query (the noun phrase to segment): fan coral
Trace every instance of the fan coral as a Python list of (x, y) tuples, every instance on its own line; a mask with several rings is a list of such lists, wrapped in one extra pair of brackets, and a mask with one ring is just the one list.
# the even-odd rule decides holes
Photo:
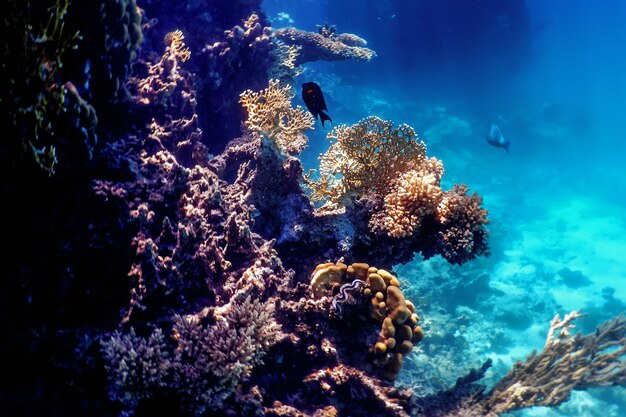
[(298, 154), (307, 146), (308, 140), (304, 133), (307, 129), (313, 129), (314, 121), (313, 117), (298, 105), (294, 110), (291, 106), (290, 100), (293, 94), (290, 86), (281, 86), (279, 80), (270, 80), (268, 88), (258, 92), (247, 90), (240, 94), (240, 102), (249, 114), (245, 123), (248, 128), (261, 134), (268, 139), (274, 142), (281, 152), (291, 154)]

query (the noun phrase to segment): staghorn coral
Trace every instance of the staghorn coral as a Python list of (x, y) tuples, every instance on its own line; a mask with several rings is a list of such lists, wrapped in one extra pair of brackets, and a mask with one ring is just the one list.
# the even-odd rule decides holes
[(290, 100), (293, 95), (290, 85), (281, 86), (278, 80), (270, 80), (268, 88), (258, 92), (247, 90), (240, 94), (240, 102), (247, 112), (248, 117), (245, 123), (248, 128), (263, 135), (274, 143), (281, 152), (293, 155), (300, 153), (308, 144), (308, 140), (304, 133), (307, 129), (313, 128), (314, 122), (313, 117), (298, 105), (294, 110), (291, 106)]
[(535, 406), (555, 406), (567, 400), (572, 390), (585, 389), (596, 386), (610, 386), (621, 385), (626, 382), (626, 364), (622, 358), (626, 353), (626, 317), (619, 316), (599, 326), (595, 333), (584, 336), (579, 333), (572, 336), (569, 332), (575, 327), (571, 322), (583, 316), (578, 312), (571, 312), (561, 319), (557, 313), (550, 323), (546, 344), (540, 353), (533, 352), (524, 362), (517, 362), (509, 373), (500, 380), (490, 391), (482, 404), (489, 412), (499, 414), (517, 409)]
[(296, 45), (301, 47), (301, 50), (296, 61), (298, 65), (311, 61), (322, 60), (330, 61), (352, 59), (363, 61), (369, 61), (377, 55), (374, 51), (365, 47), (367, 42), (358, 36), (351, 34), (336, 34), (334, 31), (326, 30), (319, 33), (303, 31), (292, 27), (278, 29), (274, 31), (274, 36), (281, 41), (289, 45)]
[(147, 339), (139, 336), (135, 332), (133, 327), (126, 335), (116, 330), (110, 338), (101, 340), (101, 345), (109, 382), (108, 395), (114, 401), (119, 401), (126, 407), (136, 406), (140, 401), (150, 398), (155, 390), (165, 387), (168, 374), (172, 365), (166, 348), (163, 334), (160, 329), (154, 330)]

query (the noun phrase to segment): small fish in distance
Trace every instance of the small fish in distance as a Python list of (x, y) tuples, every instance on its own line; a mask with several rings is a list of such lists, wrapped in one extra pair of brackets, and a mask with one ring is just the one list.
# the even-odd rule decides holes
[(499, 127), (495, 124), (492, 123), (486, 137), (487, 142), (493, 146), (503, 148), (509, 153), (510, 146), (510, 142), (504, 138), (501, 132)]
[(314, 82), (307, 82), (302, 85), (302, 98), (309, 112), (317, 119), (321, 120), (323, 127), (326, 120), (330, 121), (332, 124), (332, 120), (324, 111), (328, 111), (323, 94), (319, 85)]

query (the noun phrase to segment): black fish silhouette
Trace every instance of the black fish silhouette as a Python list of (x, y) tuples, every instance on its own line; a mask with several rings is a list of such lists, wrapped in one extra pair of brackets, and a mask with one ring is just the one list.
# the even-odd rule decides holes
[(327, 120), (332, 123), (332, 119), (323, 111), (328, 111), (320, 86), (314, 82), (308, 82), (303, 84), (302, 89), (302, 98), (308, 110), (316, 119), (320, 119), (325, 128), (324, 122)]

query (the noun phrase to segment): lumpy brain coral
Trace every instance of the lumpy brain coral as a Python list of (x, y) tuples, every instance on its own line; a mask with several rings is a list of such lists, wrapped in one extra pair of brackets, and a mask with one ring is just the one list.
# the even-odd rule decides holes
[(354, 283), (363, 282), (363, 293), (369, 297), (369, 313), (371, 318), (381, 323), (381, 328), (377, 341), (369, 350), (372, 355), (373, 363), (382, 368), (384, 377), (388, 380), (394, 380), (402, 366), (404, 356), (411, 352), (415, 344), (419, 343), (424, 335), (422, 328), (418, 325), (419, 319), (413, 303), (405, 298), (399, 287), (401, 282), (388, 271), (370, 266), (364, 263), (354, 263), (349, 266), (342, 263), (328, 263), (318, 265), (312, 274), (311, 285), (312, 291), (315, 298), (321, 298), (327, 296), (334, 296), (333, 305), (336, 309), (337, 299), (342, 299), (342, 289), (347, 287), (354, 288)]

